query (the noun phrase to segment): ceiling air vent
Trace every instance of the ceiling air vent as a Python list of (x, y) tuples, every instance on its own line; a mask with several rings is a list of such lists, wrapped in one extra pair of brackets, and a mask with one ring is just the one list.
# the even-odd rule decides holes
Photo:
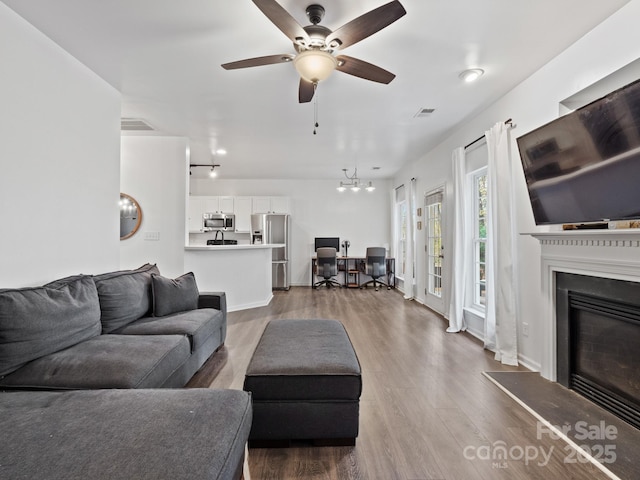
[(137, 118), (121, 118), (121, 131), (154, 131), (157, 130), (150, 125), (144, 120)]
[(414, 118), (418, 118), (427, 117), (431, 115), (435, 110), (434, 108), (421, 108), (414, 116)]

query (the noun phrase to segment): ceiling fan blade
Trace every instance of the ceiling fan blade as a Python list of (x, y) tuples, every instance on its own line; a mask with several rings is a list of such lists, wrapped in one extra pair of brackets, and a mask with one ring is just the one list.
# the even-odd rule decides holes
[(359, 59), (343, 55), (341, 55), (336, 57), (338, 61), (338, 65), (336, 69), (342, 72), (368, 80), (380, 83), (387, 84), (391, 82), (395, 78), (395, 74), (383, 69), (382, 68)]
[(315, 85), (311, 82), (305, 80), (301, 78), (299, 88), (299, 103), (305, 103), (310, 102), (313, 98), (315, 91)]
[(280, 5), (274, 0), (253, 0), (254, 3), (272, 23), (282, 31), (289, 39), (295, 43), (297, 43), (297, 37), (307, 41), (309, 40), (309, 36), (300, 24)]
[(406, 11), (399, 1), (395, 0), (391, 2), (362, 15), (342, 26), (327, 36), (326, 41), (326, 45), (332, 45), (333, 41), (339, 44), (333, 49), (345, 48), (358, 42), (381, 30), (405, 15)]
[(290, 54), (282, 54), (278, 55), (274, 55), (252, 58), (228, 63), (220, 65), (227, 70), (236, 69), (259, 66), (291, 62), (295, 56)]

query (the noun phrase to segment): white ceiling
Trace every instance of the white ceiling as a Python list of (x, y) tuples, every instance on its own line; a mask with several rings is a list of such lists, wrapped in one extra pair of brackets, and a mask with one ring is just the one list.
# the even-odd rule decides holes
[[(190, 137), (193, 163), (219, 163), (221, 178), (315, 178), (340, 179), (343, 168), (358, 168), (359, 177), (371, 179), (392, 177), (404, 163), (414, 160), (438, 143), (450, 130), (493, 102), (622, 6), (629, 0), (401, 0), (408, 15), (372, 36), (341, 51), (389, 70), (398, 76), (387, 86), (337, 72), (317, 87), (319, 128), (313, 135), (314, 103), (297, 103), (298, 76), (291, 63), (228, 71), (221, 68), (220, 64), (257, 56), (295, 52), (291, 43), (250, 0), (2, 0), (10, 7), (123, 93), (122, 117), (142, 118), (164, 134)], [(387, 0), (318, 0), (327, 12), (321, 24), (333, 30), (383, 3)], [(278, 0), (302, 26), (309, 24), (304, 11), (314, 0)], [(475, 84), (464, 84), (457, 75), (472, 66), (484, 69), (487, 73)], [(435, 112), (424, 118), (413, 118), (421, 108), (435, 108)], [(229, 151), (225, 157), (210, 154), (220, 147)]]

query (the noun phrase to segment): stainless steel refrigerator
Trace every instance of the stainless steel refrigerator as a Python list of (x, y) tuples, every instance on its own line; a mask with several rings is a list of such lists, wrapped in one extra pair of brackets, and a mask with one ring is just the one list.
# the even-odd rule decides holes
[(290, 237), (290, 216), (287, 214), (253, 214), (251, 217), (251, 242), (254, 244), (284, 244), (280, 247), (276, 247), (272, 249), (272, 288), (275, 290), (288, 290), (290, 286), (289, 251)]

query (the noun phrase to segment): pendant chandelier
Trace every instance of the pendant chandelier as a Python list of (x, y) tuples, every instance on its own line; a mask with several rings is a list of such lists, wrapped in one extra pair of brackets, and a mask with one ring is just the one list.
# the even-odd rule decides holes
[(371, 181), (365, 182), (359, 179), (357, 175), (357, 166), (354, 170), (353, 176), (347, 174), (348, 169), (342, 169), (345, 177), (347, 181), (340, 181), (339, 185), (336, 189), (340, 192), (344, 192), (348, 188), (355, 193), (359, 192), (361, 188), (365, 188), (369, 192), (376, 190)]

